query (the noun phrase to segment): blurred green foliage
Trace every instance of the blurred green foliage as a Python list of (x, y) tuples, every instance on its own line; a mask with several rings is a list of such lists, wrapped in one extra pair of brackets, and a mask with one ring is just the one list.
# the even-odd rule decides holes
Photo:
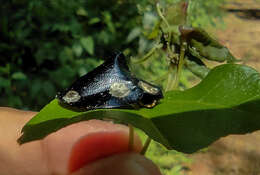
[[(69, 86), (72, 81), (86, 73), (101, 63), (103, 59), (115, 51), (122, 51), (129, 56), (140, 57), (146, 53), (153, 46), (155, 42), (151, 37), (153, 29), (156, 25), (159, 19), (156, 13), (155, 6), (156, 0), (129, 0), (125, 1), (121, 0), (101, 0), (97, 1), (91, 0), (76, 0), (72, 1), (60, 0), (47, 0), (43, 1), (33, 0), (11, 0), (9, 1), (1, 1), (0, 12), (0, 106), (6, 106), (34, 110), (38, 110), (55, 97), (55, 94), (60, 90)], [(209, 1), (197, 0), (191, 0), (189, 10), (189, 22), (196, 26), (207, 26), (216, 23), (216, 17), (220, 17), (222, 13), (219, 9), (225, 0), (213, 0)], [(163, 76), (167, 68), (166, 62), (163, 58), (143, 64), (136, 73), (140, 76), (148, 76), (150, 80), (154, 80), (153, 75)], [(174, 7), (181, 0), (162, 0), (159, 2), (165, 6)], [(178, 18), (178, 11), (171, 11), (173, 21)]]
[(214, 27), (222, 27), (224, 24), (223, 18), (225, 13), (224, 12), (221, 8), (228, 0), (212, 0), (208, 1), (202, 0), (191, 0), (192, 4), (191, 2), (190, 4), (188, 13), (191, 15), (188, 15), (188, 20), (192, 25), (194, 27), (207, 27), (210, 25)]

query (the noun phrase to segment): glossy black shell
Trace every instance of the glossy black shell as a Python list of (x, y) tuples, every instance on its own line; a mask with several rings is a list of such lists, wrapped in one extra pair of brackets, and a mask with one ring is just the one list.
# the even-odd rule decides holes
[(89, 109), (106, 108), (125, 108), (148, 107), (154, 107), (157, 103), (163, 96), (162, 92), (160, 88), (142, 80), (140, 80), (131, 75), (125, 57), (122, 53), (118, 53), (90, 72), (76, 80), (71, 86), (64, 91), (57, 94), (57, 98), (59, 99), (60, 103), (74, 107), (89, 110)]

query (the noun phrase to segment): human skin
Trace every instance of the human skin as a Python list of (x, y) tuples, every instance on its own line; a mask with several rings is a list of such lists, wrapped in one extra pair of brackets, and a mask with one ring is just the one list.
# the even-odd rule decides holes
[(78, 175), (140, 175), (160, 175), (159, 169), (149, 160), (137, 153), (141, 150), (141, 143), (139, 138), (135, 135), (133, 150), (131, 151), (128, 150), (128, 129), (126, 126), (98, 120), (85, 121), (70, 125), (56, 132), (49, 135), (42, 140), (30, 142), (22, 145), (17, 144), (17, 140), (21, 135), (21, 129), (27, 121), (29, 121), (37, 112), (23, 111), (4, 107), (0, 107), (0, 175), (65, 175), (69, 174)]

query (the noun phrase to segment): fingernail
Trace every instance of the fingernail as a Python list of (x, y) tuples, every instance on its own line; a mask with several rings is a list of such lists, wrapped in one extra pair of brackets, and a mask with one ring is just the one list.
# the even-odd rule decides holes
[[(68, 169), (70, 173), (74, 172), (83, 167), (93, 162), (106, 157), (117, 154), (122, 153), (128, 152), (128, 133), (126, 132), (119, 131), (117, 132), (101, 132), (88, 134), (88, 135), (82, 138), (77, 142), (75, 144), (72, 149), (70, 156), (69, 162)], [(137, 148), (132, 151), (134, 151), (138, 150), (138, 148)]]

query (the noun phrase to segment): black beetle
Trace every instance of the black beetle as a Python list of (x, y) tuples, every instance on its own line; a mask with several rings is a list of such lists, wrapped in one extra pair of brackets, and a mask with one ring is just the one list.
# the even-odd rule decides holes
[(93, 109), (104, 108), (134, 108), (145, 107), (150, 108), (154, 107), (163, 96), (162, 92), (160, 88), (149, 83), (143, 80), (139, 80), (130, 73), (125, 56), (121, 53), (118, 53), (108, 59), (102, 64), (77, 80), (68, 88), (64, 91), (57, 94), (56, 96), (61, 104), (64, 104), (69, 106), (87, 110)]

